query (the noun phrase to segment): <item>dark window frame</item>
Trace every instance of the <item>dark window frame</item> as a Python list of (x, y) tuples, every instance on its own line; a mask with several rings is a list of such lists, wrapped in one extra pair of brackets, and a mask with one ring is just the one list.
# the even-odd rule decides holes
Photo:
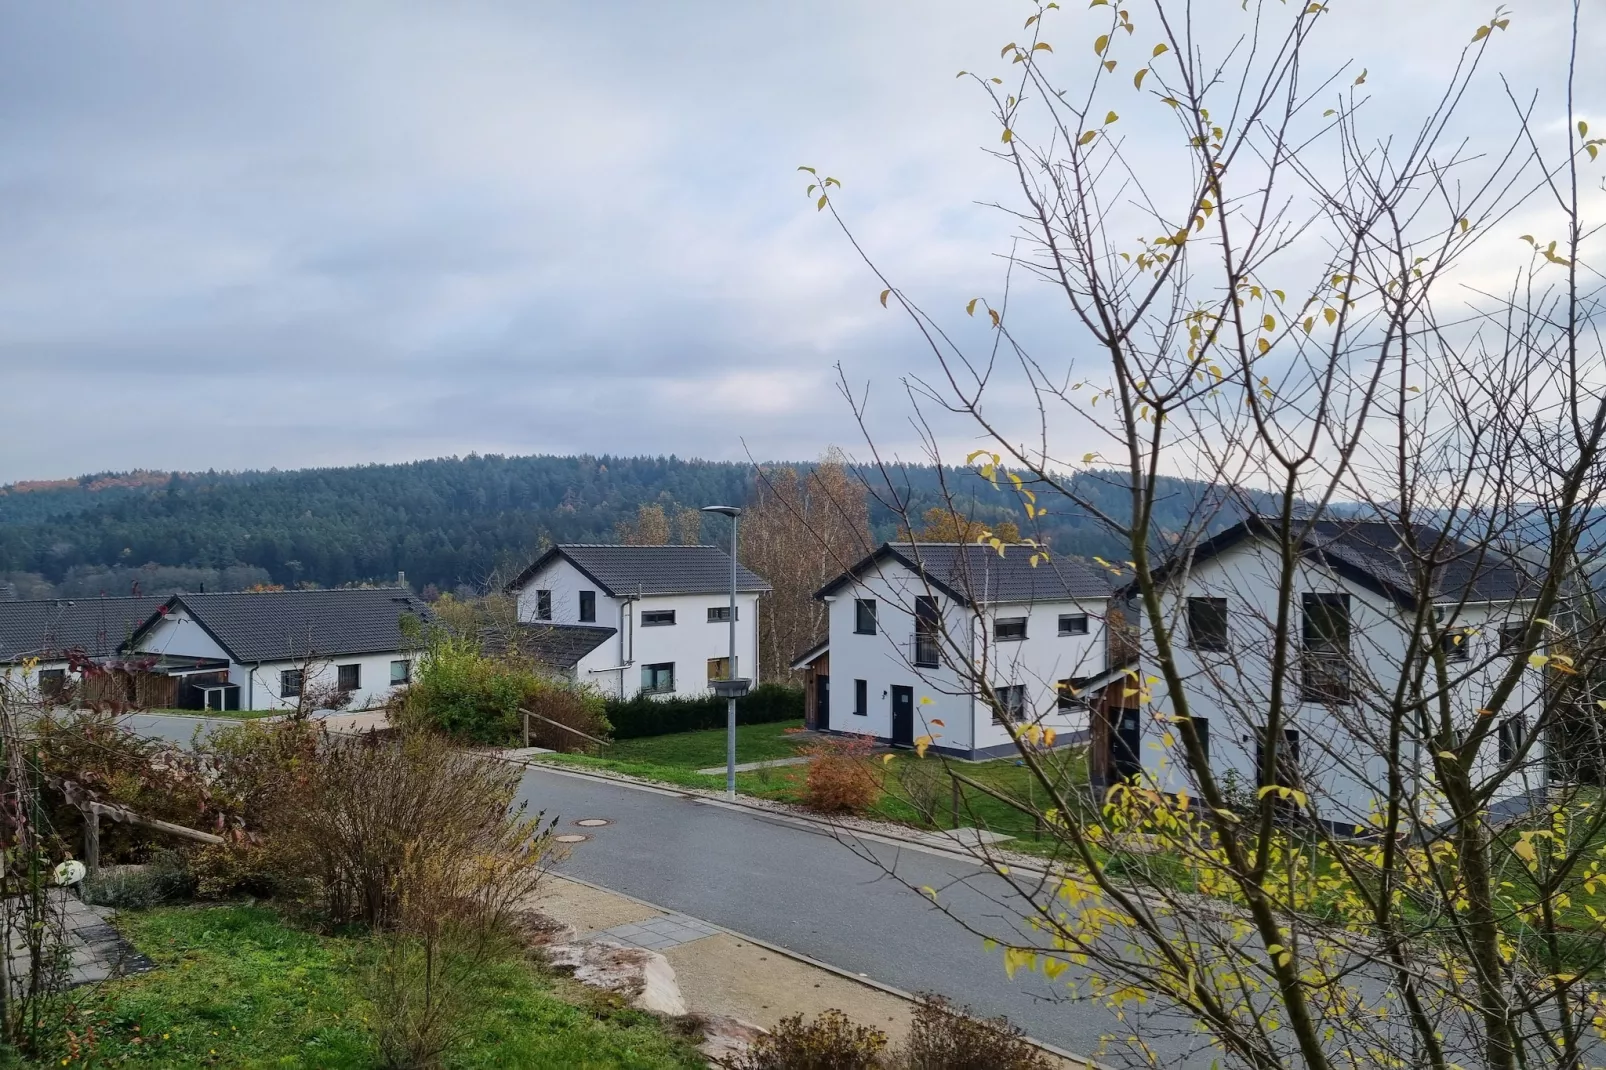
[(993, 625), (993, 638), (995, 642), (1016, 642), (1025, 641), (1028, 637), (1028, 628), (1029, 616), (994, 618)]
[(1301, 597), (1301, 616), (1299, 682), (1299, 697), (1302, 702), (1324, 704), (1347, 704), (1355, 701), (1351, 678), (1351, 642), (1354, 630), (1349, 594), (1345, 592), (1304, 592)]
[(1498, 760), (1503, 764), (1515, 759), (1519, 748), (1526, 734), (1525, 718), (1519, 714), (1501, 720), (1497, 727)]
[[(411, 675), (412, 659), (393, 659), (390, 663), (390, 680), (391, 686), (399, 686), (411, 683)], [(397, 666), (402, 666), (401, 677), (397, 677)]]
[[(1230, 632), (1227, 599), (1223, 597), (1201, 596), (1189, 596), (1187, 602), (1188, 648), (1199, 651), (1224, 652), (1228, 650)], [(1203, 615), (1206, 611), (1216, 614), (1214, 619), (1207, 618)], [(1202, 625), (1210, 625), (1208, 630)]]
[(296, 669), (285, 669), (280, 671), (280, 698), (300, 698), (305, 685), (303, 669)]
[(1056, 709), (1061, 712), (1091, 711), (1092, 696), (1087, 688), (1079, 685), (1084, 678), (1064, 678), (1056, 682)]
[(875, 599), (855, 599), (855, 626), (854, 633), (861, 635), (874, 635), (879, 634), (879, 627), (877, 603)]
[(936, 668), (941, 666), (939, 639), (941, 631), (941, 611), (936, 598), (928, 595), (920, 595), (915, 597), (913, 648), (911, 652), (914, 666), (918, 668)]
[[(731, 607), (727, 605), (707, 607), (707, 623), (727, 624), (731, 623)], [(739, 605), (736, 609), (736, 620), (740, 623)]]
[(1463, 662), (1470, 660), (1470, 645), (1473, 629), (1466, 627), (1445, 629), (1440, 635), (1440, 647), (1447, 662)]
[(356, 691), (361, 689), (362, 663), (349, 663), (337, 666), (337, 690), (344, 692)]
[(854, 704), (853, 715), (868, 717), (868, 680), (854, 679)]
[(592, 590), (579, 590), (578, 595), (578, 620), (582, 623), (594, 623), (596, 619), (596, 592)]
[(1085, 635), (1090, 633), (1090, 619), (1087, 613), (1079, 614), (1059, 614), (1058, 619), (1058, 636), (1064, 636)]
[[(675, 691), (676, 683), (675, 662), (666, 663), (646, 663), (642, 665), (643, 685), (640, 690), (645, 694), (669, 694)], [(646, 677), (650, 674), (652, 682), (649, 686), (646, 682)], [(663, 683), (666, 678), (667, 684)]]
[(995, 700), (992, 716), (992, 724), (1021, 723), (1025, 721), (1027, 700), (1026, 685), (1020, 684), (996, 685), (992, 688)]
[(552, 591), (548, 589), (536, 589), (536, 601), (535, 620), (549, 621), (553, 619), (553, 606)]
[(1505, 621), (1499, 627), (1498, 635), (1499, 653), (1504, 654), (1511, 654), (1520, 650), (1527, 635), (1529, 621)]
[(642, 610), (640, 614), (640, 627), (655, 627), (674, 626), (676, 622), (676, 610)]
[(46, 697), (60, 696), (67, 691), (67, 670), (63, 668), (38, 669), (36, 678), (38, 691)]

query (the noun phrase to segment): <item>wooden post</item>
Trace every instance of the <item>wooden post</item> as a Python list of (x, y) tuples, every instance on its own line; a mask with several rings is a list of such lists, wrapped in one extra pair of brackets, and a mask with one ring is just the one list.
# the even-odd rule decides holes
[(960, 823), (961, 793), (961, 788), (958, 780), (951, 780), (951, 792), (952, 828), (957, 829)]
[(530, 715), (528, 712), (520, 709), (523, 733), (523, 747), (527, 749), (530, 747)]
[(99, 813), (96, 805), (92, 803), (82, 809), (85, 821), (84, 832), (84, 862), (88, 880), (98, 877), (99, 865)]

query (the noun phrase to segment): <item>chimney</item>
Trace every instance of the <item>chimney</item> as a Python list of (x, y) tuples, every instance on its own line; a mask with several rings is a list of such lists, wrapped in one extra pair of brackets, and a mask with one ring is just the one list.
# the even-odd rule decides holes
[(397, 586), (403, 588), (407, 587), (407, 583), (405, 571), (398, 570), (397, 577)]

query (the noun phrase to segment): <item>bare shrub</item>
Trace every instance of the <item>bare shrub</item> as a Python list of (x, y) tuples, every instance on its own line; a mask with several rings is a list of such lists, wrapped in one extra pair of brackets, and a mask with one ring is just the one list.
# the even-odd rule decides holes
[[(475, 888), (474, 911), (505, 911), (508, 897), (535, 885), (547, 841), (537, 818), (526, 817), (523, 806), (509, 811), (520, 777), (514, 767), (457, 751), (431, 735), (415, 734), (398, 741), (383, 741), (372, 736), (323, 738), (300, 796), (281, 808), (270, 831), (286, 854), (287, 863), (312, 882), (316, 899), (332, 923), (359, 921), (377, 928), (393, 928), (404, 920), (405, 895), (418, 893), (416, 879), (437, 861), (478, 871), (478, 885), (452, 884), (451, 889)], [(453, 870), (447, 875), (458, 882), (469, 879)]]
[[(602, 696), (594, 692), (535, 678), (531, 687), (527, 689), (520, 708), (538, 716), (530, 718), (530, 744), (564, 752), (577, 752), (593, 746), (585, 737), (607, 740), (611, 732)], [(565, 732), (558, 724), (574, 730)]]
[(951, 786), (951, 782), (942, 763), (935, 761), (906, 761), (899, 764), (897, 771), (898, 796), (911, 807), (926, 825), (935, 825), (940, 807)]
[(875, 746), (874, 738), (866, 736), (848, 736), (823, 739), (803, 749), (803, 754), (809, 758), (803, 803), (810, 808), (823, 813), (861, 812), (871, 807), (881, 795), (881, 783), (870, 759)]
[(1022, 1031), (1006, 1018), (981, 1019), (970, 1016), (967, 1009), (957, 1009), (944, 998), (933, 994), (920, 994), (912, 1022), (910, 1035), (891, 1063), (898, 1070), (1050, 1070), (1051, 1064), (1039, 1050), (1024, 1040)]
[(727, 1064), (730, 1070), (875, 1070), (883, 1065), (881, 1060), (888, 1043), (887, 1034), (873, 1027), (855, 1025), (841, 1010), (825, 1010), (812, 1022), (805, 1024), (801, 1015), (795, 1015), (781, 1020), (774, 1030), (756, 1041), (745, 1055)]

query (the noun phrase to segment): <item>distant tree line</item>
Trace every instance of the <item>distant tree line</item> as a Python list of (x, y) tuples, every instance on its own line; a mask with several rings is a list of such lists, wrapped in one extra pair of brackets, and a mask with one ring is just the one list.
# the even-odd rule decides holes
[[(707, 504), (756, 502), (760, 494), (753, 465), (662, 457), (472, 455), (411, 463), (272, 472), (182, 474), (124, 479), (105, 473), (21, 492), (0, 490), (0, 571), (19, 596), (128, 594), (136, 581), (147, 594), (169, 589), (234, 589), (265, 583), (293, 586), (393, 581), (401, 571), (416, 588), (480, 588), (523, 567), (542, 546), (552, 542), (715, 538), (716, 524), (704, 536), (690, 511)], [(1067, 554), (1121, 556), (1120, 541), (1088, 515), (1057, 511), (1026, 525), (1010, 495), (968, 472), (913, 466), (899, 470), (899, 485), (870, 485), (867, 522), (874, 540), (896, 537), (901, 500), (916, 516), (945, 502), (942, 479), (973, 522), (994, 527), (1010, 522)], [(1118, 518), (1126, 512), (1127, 493), (1119, 474), (1085, 473), (1079, 477), (1086, 498)], [(1172, 480), (1165, 499), (1180, 524), (1211, 491), (1202, 484)], [(814, 471), (814, 463), (786, 464), (801, 473)], [(1168, 509), (1157, 510), (1162, 530)]]

